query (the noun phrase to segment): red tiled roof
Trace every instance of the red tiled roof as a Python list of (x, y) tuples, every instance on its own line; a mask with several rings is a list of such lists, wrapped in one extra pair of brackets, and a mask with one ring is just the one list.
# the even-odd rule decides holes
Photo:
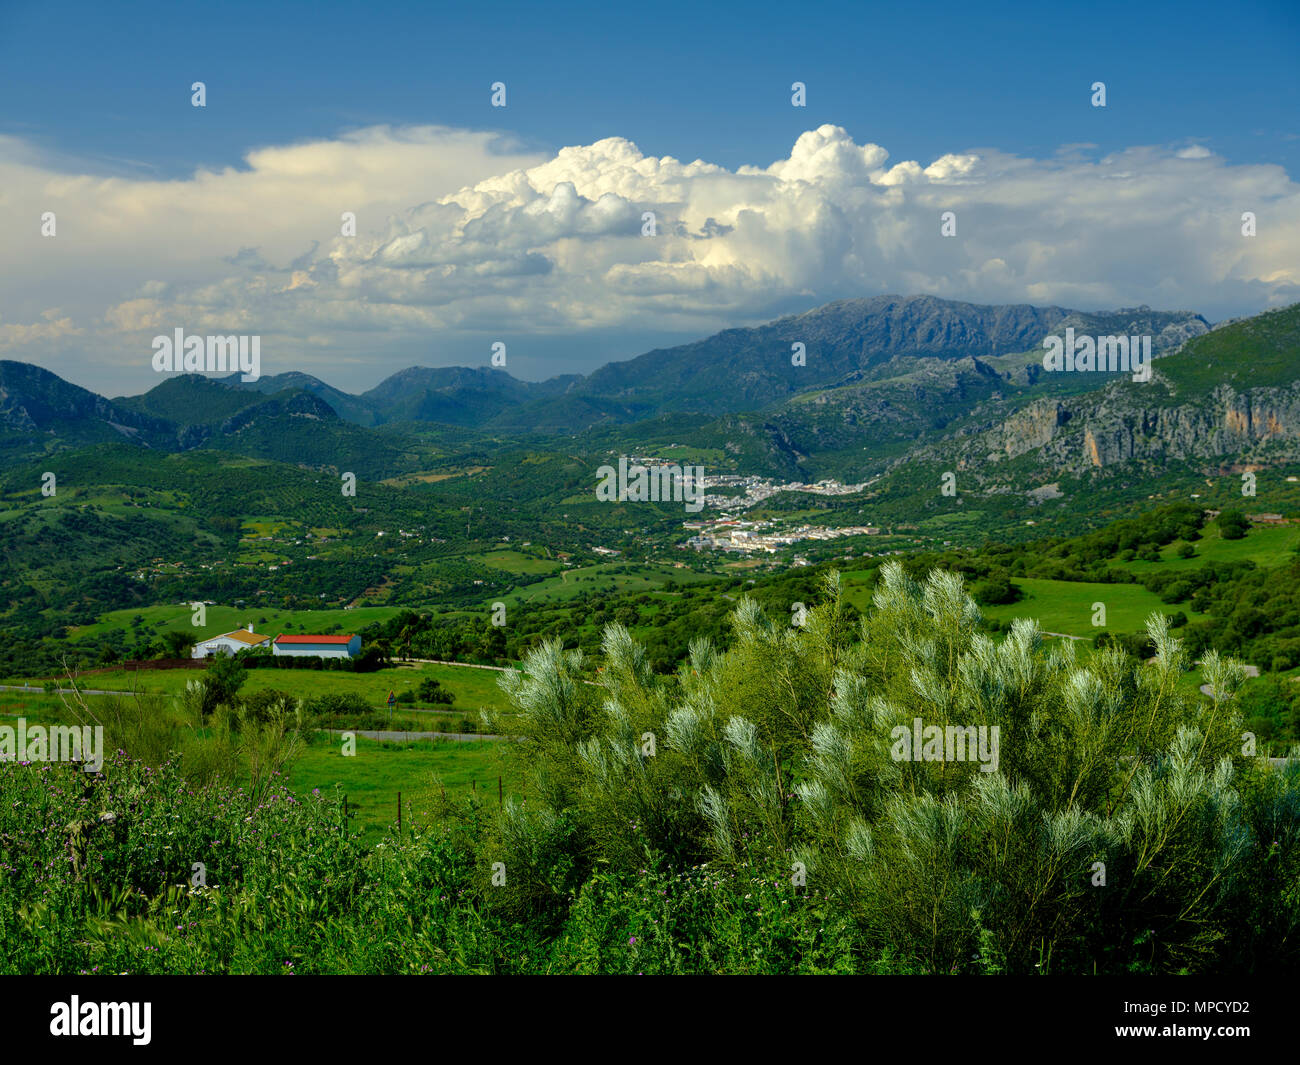
[(277, 636), (274, 642), (278, 644), (348, 644), (354, 638), (354, 634), (334, 635), (306, 635), (282, 634)]

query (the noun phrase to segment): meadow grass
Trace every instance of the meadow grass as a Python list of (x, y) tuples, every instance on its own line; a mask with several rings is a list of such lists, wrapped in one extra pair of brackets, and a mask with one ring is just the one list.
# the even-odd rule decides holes
[(507, 550), (498, 550), (466, 557), (494, 568), (517, 574), (552, 574), (563, 568), (562, 562), (536, 558), (519, 551)]
[(676, 463), (711, 463), (715, 465), (722, 463), (726, 457), (726, 453), (723, 449), (682, 445), (671, 445), (653, 448), (657, 457)]
[(135, 608), (107, 612), (91, 625), (71, 627), (69, 631), (73, 638), (102, 635), (115, 630), (132, 630), (134, 617), (141, 616), (140, 631), (186, 631), (197, 642), (240, 628), (252, 622), (257, 632), (273, 637), (283, 631), (298, 633), (316, 633), (333, 626), (340, 626), (340, 631), (355, 632), (373, 623), (385, 621), (403, 611), (397, 607), (358, 607), (353, 609), (291, 610), (252, 605), (241, 607), (215, 605), (206, 607), (206, 624), (201, 627), (192, 626), (192, 608), (187, 604)]
[(1254, 526), (1243, 539), (1235, 540), (1223, 540), (1216, 523), (1209, 523), (1202, 530), (1202, 538), (1192, 543), (1197, 553), (1192, 559), (1177, 558), (1177, 551), (1182, 545), (1181, 541), (1167, 545), (1161, 551), (1161, 561), (1157, 563), (1138, 560), (1113, 562), (1112, 566), (1140, 577), (1152, 572), (1195, 570), (1207, 562), (1227, 562), (1252, 561), (1262, 567), (1274, 567), (1286, 564), (1294, 558), (1294, 548), (1300, 544), (1300, 528), (1289, 526)]
[[(1134, 633), (1144, 631), (1147, 617), (1153, 612), (1169, 614), (1181, 609), (1191, 620), (1201, 617), (1186, 604), (1170, 605), (1140, 585), (1076, 582), (1016, 577), (1012, 582), (1024, 591), (1024, 598), (1014, 604), (982, 607), (985, 616), (1003, 622), (1022, 617), (1035, 618), (1043, 631), (1063, 633), (1090, 639), (1100, 630)], [(1093, 627), (1093, 603), (1105, 604), (1106, 620), (1104, 625)]]
[[(507, 702), (497, 683), (500, 671), (423, 663), (398, 666), (363, 674), (326, 670), (248, 669), (241, 693), (247, 694), (270, 689), (304, 698), (330, 693), (361, 695), (377, 708), (386, 708), (387, 693), (415, 692), (422, 678), (431, 677), (454, 696), (453, 704), (428, 705), (431, 709), (453, 710), (475, 714), (481, 709), (505, 710)], [(202, 670), (177, 669), (171, 670), (114, 671), (84, 675), (78, 678), (78, 686), (86, 689), (123, 692), (134, 691), (176, 695), (183, 691), (187, 683), (202, 676)], [(46, 678), (8, 678), (7, 683), (27, 683), (40, 686)], [(66, 686), (66, 678), (58, 678), (61, 687)], [(417, 700), (415, 706), (426, 706)]]
[[(503, 756), (506, 740), (389, 742), (356, 736), (355, 755), (343, 757), (340, 736), (319, 731), (304, 745), (285, 771), (286, 785), (303, 797), (318, 787), (324, 794), (337, 789), (348, 796), (350, 810), (355, 814), (354, 827), (363, 831), (367, 839), (376, 839), (396, 817), (397, 794), (402, 793), (405, 820), (414, 815), (427, 823), (434, 800), (444, 795), (452, 801), (470, 797), (476, 789), (484, 800), (497, 801), (497, 776), (502, 775), (505, 796), (518, 795), (517, 775)], [(41, 694), (0, 693), (0, 724), (14, 725), (20, 716), (32, 724), (74, 723), (58, 697)], [(435, 719), (413, 722), (412, 729), (438, 730), (446, 727)], [(86, 697), (93, 712), (107, 697)], [(397, 728), (406, 727), (403, 721), (394, 721)], [(207, 735), (201, 728), (194, 735)]]
[(355, 755), (344, 757), (339, 737), (320, 734), (306, 746), (285, 773), (287, 786), (304, 797), (317, 788), (324, 794), (336, 790), (346, 795), (354, 826), (362, 830), (366, 839), (377, 839), (397, 818), (397, 795), (401, 792), (405, 824), (414, 816), (420, 824), (432, 820), (431, 810), (444, 793), (449, 800), (469, 798), (475, 792), (495, 805), (500, 775), (505, 798), (519, 795), (519, 783), (504, 754), (504, 741), (428, 741), (397, 743), (357, 737)]

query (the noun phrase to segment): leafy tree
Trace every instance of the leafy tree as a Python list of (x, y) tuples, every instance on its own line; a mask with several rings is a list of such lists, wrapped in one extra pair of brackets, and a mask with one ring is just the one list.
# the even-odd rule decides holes
[(353, 662), (353, 671), (362, 673), (378, 671), (386, 666), (388, 661), (387, 653), (381, 645), (371, 644), (363, 647), (362, 651)]
[(995, 575), (989, 579), (976, 585), (974, 589), (974, 598), (977, 603), (985, 606), (1009, 604), (1016, 602), (1023, 597), (1022, 590), (1005, 575)]
[(191, 635), (183, 630), (172, 629), (165, 632), (161, 635), (162, 657), (174, 659), (190, 657), (194, 641)]
[(1249, 522), (1242, 511), (1235, 509), (1229, 509), (1221, 512), (1217, 519), (1221, 537), (1225, 540), (1237, 540), (1245, 537), (1249, 529)]

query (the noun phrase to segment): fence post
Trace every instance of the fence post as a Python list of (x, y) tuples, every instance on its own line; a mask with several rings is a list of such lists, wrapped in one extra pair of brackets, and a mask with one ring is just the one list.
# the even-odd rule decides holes
[(503, 805), (503, 787), (501, 774), (498, 777), (498, 787), (499, 807)]
[(397, 817), (398, 833), (400, 837), (402, 829), (402, 807), (401, 792), (398, 790), (397, 797), (398, 804)]

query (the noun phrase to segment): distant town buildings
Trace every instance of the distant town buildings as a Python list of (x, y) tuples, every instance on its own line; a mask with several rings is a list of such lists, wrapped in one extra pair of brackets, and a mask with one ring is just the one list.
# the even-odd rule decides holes
[(736, 551), (747, 554), (757, 552), (774, 553), (781, 548), (801, 541), (814, 540), (824, 541), (850, 536), (880, 534), (881, 529), (875, 526), (859, 525), (844, 527), (811, 526), (806, 524), (782, 528), (771, 522), (747, 522), (728, 519), (720, 519), (716, 521), (685, 523), (687, 528), (698, 531), (686, 541), (686, 546), (698, 550), (715, 550)]
[[(747, 510), (781, 492), (797, 492), (827, 496), (850, 495), (864, 490), (868, 484), (843, 484), (832, 479), (825, 479), (812, 484), (800, 482), (777, 483), (767, 478), (757, 476), (722, 474), (706, 475), (703, 480), (705, 493), (704, 506), (725, 511)], [(740, 488), (739, 494), (708, 493), (710, 488)]]

